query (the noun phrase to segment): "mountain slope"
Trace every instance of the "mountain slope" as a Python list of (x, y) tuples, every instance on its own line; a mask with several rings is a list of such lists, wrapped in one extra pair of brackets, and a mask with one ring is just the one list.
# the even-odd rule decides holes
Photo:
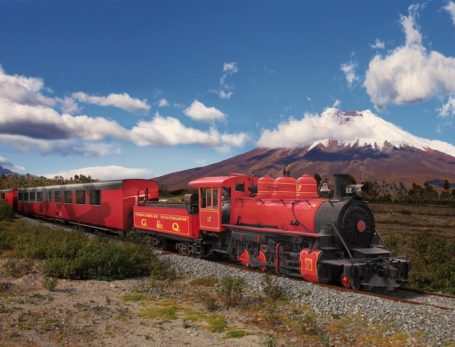
[(264, 131), (257, 144), (262, 147), (220, 162), (203, 167), (186, 170), (159, 177), (156, 179), (170, 190), (186, 188), (189, 181), (198, 177), (224, 175), (234, 172), (245, 173), (260, 176), (267, 174), (274, 176), (279, 176), (284, 166), (288, 166), (292, 176), (297, 177), (304, 173), (317, 174), (328, 178), (335, 173), (349, 173), (361, 181), (371, 180), (371, 181), (395, 183), (402, 182), (409, 185), (415, 182), (421, 184), (429, 180), (444, 180), (455, 181), (455, 147), (445, 142), (425, 139), (415, 136), (376, 116), (371, 111), (353, 112), (345, 112), (335, 109), (328, 109), (319, 116), (306, 117), (301, 120), (292, 120), (273, 131)]

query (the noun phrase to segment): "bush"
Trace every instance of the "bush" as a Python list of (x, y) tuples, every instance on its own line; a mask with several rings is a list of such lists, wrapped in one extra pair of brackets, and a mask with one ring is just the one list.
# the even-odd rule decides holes
[(44, 276), (42, 282), (43, 287), (48, 290), (51, 291), (53, 291), (56, 287), (58, 283), (58, 279), (54, 277), (52, 277)]
[(32, 272), (34, 264), (32, 260), (28, 259), (10, 259), (4, 264), (4, 268), (7, 274), (10, 276), (17, 278), (21, 277)]
[(0, 201), (0, 221), (13, 219), (15, 215), (14, 211), (11, 207), (11, 206), (6, 203), (4, 200)]
[(409, 285), (414, 288), (432, 291), (444, 291), (455, 295), (455, 242), (450, 242), (443, 238), (437, 238), (429, 234), (420, 234), (413, 237), (408, 244), (411, 246), (411, 270), (410, 274)]
[(209, 331), (213, 333), (219, 333), (223, 332), (226, 328), (227, 327), (227, 323), (226, 318), (222, 315), (214, 315), (209, 317), (207, 321), (209, 326)]
[(276, 301), (280, 299), (284, 298), (284, 294), (283, 289), (279, 286), (277, 282), (277, 278), (272, 276), (268, 274), (266, 274), (264, 278), (263, 285), (263, 292), (267, 300)]
[[(46, 259), (44, 263), (44, 271), (46, 275), (63, 278), (78, 279), (99, 279), (103, 280), (122, 279), (128, 277), (147, 275), (156, 267), (157, 260), (145, 251), (140, 245), (100, 239), (89, 240), (80, 248), (75, 253), (70, 244), (68, 248), (64, 245), (60, 245), (53, 250), (58, 254)], [(60, 253), (62, 249), (70, 252)]]
[(218, 292), (222, 301), (227, 308), (234, 306), (238, 306), (241, 302), (243, 298), (243, 293), (245, 285), (245, 282), (243, 278), (226, 276), (222, 280), (221, 285)]
[(110, 280), (136, 276), (152, 275), (161, 278), (169, 276), (171, 272), (142, 245), (128, 242), (115, 241), (104, 237), (87, 238), (81, 232), (71, 232), (34, 225), (20, 221), (7, 223), (0, 233), (0, 249), (13, 249), (18, 256), (30, 259), (38, 259), (43, 260), (43, 267), (45, 275), (50, 277), (74, 279), (91, 279)]

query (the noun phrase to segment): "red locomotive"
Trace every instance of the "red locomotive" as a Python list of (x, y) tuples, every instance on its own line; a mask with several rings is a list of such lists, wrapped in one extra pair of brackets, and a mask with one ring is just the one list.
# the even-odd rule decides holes
[(259, 178), (239, 175), (216, 177), (207, 177), (191, 181), (188, 185), (199, 190), (188, 197), (185, 203), (146, 202), (141, 206), (134, 206), (134, 227), (150, 236), (153, 244), (157, 245), (164, 240), (175, 242), (177, 250), (183, 254), (195, 254), (206, 257), (217, 253), (227, 255), (247, 266), (263, 270), (270, 269), (289, 276), (302, 277), (309, 281), (327, 283), (339, 280), (344, 287), (359, 288), (386, 287), (390, 289), (407, 282), (410, 265), (408, 260), (392, 258), (390, 252), (384, 247), (376, 230), (373, 214), (365, 202), (355, 194), (354, 187), (349, 185), (349, 175), (335, 175), (335, 190), (333, 199), (319, 198), (316, 180), (306, 174), (300, 178), (280, 177), (274, 180), (270, 177)]
[(242, 175), (200, 178), (188, 184), (198, 192), (185, 195), (185, 202), (181, 203), (158, 201), (158, 183), (152, 180), (133, 180), (19, 189), (18, 194), (18, 211), (54, 219), (106, 229), (128, 232), (133, 228), (146, 236), (152, 245), (168, 244), (174, 246), (181, 254), (207, 257), (217, 254), (226, 255), (248, 267), (273, 271), (290, 276), (303, 278), (309, 281), (326, 283), (338, 281), (345, 287), (368, 289), (374, 287), (384, 287), (391, 289), (407, 282), (410, 265), (408, 260), (392, 258), (375, 229), (374, 217), (367, 205), (356, 193), (356, 187), (349, 184), (349, 175), (335, 175), (335, 190), (333, 199), (319, 197), (316, 180), (306, 174), (298, 179), (284, 176), (274, 179), (268, 176), (260, 178)]

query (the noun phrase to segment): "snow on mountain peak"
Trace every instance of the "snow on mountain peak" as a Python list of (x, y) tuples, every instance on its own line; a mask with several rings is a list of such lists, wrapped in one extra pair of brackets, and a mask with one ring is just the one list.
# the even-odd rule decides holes
[(455, 146), (443, 141), (426, 139), (416, 136), (377, 116), (369, 110), (349, 112), (345, 112), (335, 108), (328, 108), (319, 115), (315, 114), (305, 114), (301, 120), (292, 118), (279, 124), (275, 130), (263, 130), (257, 143), (258, 147), (273, 148), (306, 147), (312, 148), (319, 145), (328, 146), (330, 142), (336, 141), (339, 145), (350, 146), (370, 146), (381, 151), (388, 144), (398, 148), (405, 147), (411, 147), (421, 150), (426, 150), (430, 149), (440, 151), (455, 157)]

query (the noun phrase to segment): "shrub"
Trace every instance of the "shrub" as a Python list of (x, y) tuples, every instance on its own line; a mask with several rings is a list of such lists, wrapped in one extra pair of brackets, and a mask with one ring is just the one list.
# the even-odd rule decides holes
[(78, 279), (91, 279), (110, 280), (136, 276), (150, 275), (161, 278), (172, 276), (172, 270), (166, 267), (142, 245), (123, 241), (116, 241), (103, 237), (88, 238), (79, 232), (69, 232), (31, 224), (23, 221), (15, 221), (5, 224), (5, 228), (0, 229), (0, 249), (12, 249), (20, 257), (43, 260), (43, 269), (46, 276), (59, 278)]
[(13, 219), (15, 214), (14, 211), (11, 206), (6, 203), (4, 200), (0, 201), (0, 221)]
[(278, 284), (277, 278), (272, 276), (268, 274), (266, 274), (264, 278), (263, 285), (263, 292), (267, 300), (275, 301), (283, 298), (284, 294), (283, 290)]
[(226, 328), (227, 327), (227, 323), (226, 318), (222, 315), (214, 315), (209, 317), (207, 321), (209, 326), (209, 331), (213, 333), (219, 333), (223, 332)]
[(450, 242), (443, 238), (437, 238), (428, 234), (420, 234), (413, 237), (410, 242), (411, 250), (411, 261), (412, 265), (410, 274), (409, 283), (410, 287), (432, 291), (444, 291), (450, 293), (455, 294), (455, 242)]
[(149, 275), (158, 260), (145, 252), (145, 251), (140, 245), (100, 239), (88, 240), (80, 249), (75, 252), (69, 247), (70, 251), (65, 257), (57, 256), (51, 257), (44, 262), (44, 270), (47, 275), (64, 278), (79, 279), (99, 279), (104, 280), (121, 279), (134, 276)]
[(238, 306), (241, 302), (243, 298), (243, 293), (245, 285), (245, 282), (243, 278), (226, 276), (222, 279), (220, 288), (218, 292), (222, 301), (227, 308), (234, 306)]
[(44, 276), (42, 282), (43, 287), (48, 290), (51, 291), (53, 291), (56, 287), (58, 283), (58, 279), (54, 277), (52, 277)]
[(7, 274), (10, 276), (18, 278), (23, 276), (31, 272), (32, 272), (34, 264), (32, 260), (28, 259), (10, 259), (4, 264), (4, 268)]

